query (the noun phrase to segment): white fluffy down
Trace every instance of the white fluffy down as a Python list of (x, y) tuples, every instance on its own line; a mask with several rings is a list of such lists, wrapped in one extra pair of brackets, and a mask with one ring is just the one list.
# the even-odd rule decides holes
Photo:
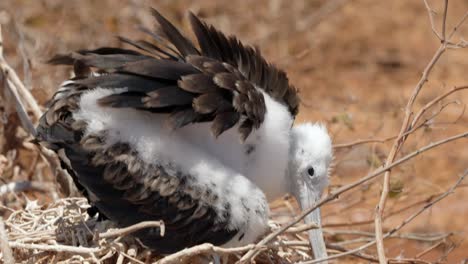
[[(266, 231), (269, 211), (267, 201), (263, 190), (268, 194), (269, 198), (274, 198), (285, 192), (285, 174), (288, 160), (289, 144), (289, 133), (292, 120), (285, 107), (267, 112), (265, 119), (264, 126), (250, 135), (246, 143), (257, 146), (252, 155), (247, 157), (244, 145), (240, 144), (236, 127), (224, 133), (216, 140), (209, 131), (209, 124), (195, 124), (173, 131), (164, 126), (164, 116), (126, 108), (118, 109), (98, 106), (96, 102), (99, 98), (115, 93), (126, 92), (126, 88), (107, 89), (97, 88), (83, 94), (80, 101), (80, 110), (72, 116), (77, 120), (83, 120), (88, 124), (86, 134), (96, 133), (105, 129), (109, 135), (105, 142), (110, 145), (116, 142), (127, 142), (136, 149), (139, 156), (143, 161), (149, 164), (174, 164), (180, 169), (197, 179), (191, 184), (206, 188), (211, 188), (220, 198), (215, 205), (222, 219), (223, 204), (228, 200), (231, 205), (231, 217), (228, 221), (230, 228), (242, 231), (224, 246), (235, 246), (253, 242)], [(279, 104), (266, 97), (267, 107), (278, 108)], [(242, 234), (243, 238), (238, 240)]]

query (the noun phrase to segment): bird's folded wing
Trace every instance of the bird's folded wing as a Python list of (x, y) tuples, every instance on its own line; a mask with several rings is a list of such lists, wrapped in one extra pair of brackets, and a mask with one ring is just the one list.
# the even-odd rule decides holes
[[(120, 226), (128, 226), (142, 221), (163, 220), (165, 225), (166, 233), (162, 238), (159, 228), (144, 229), (134, 234), (146, 245), (156, 250), (160, 253), (171, 253), (195, 245), (203, 243), (224, 244), (235, 236), (240, 231), (229, 225), (231, 211), (228, 203), (221, 212), (216, 202), (221, 200), (217, 193), (209, 189), (202, 189), (192, 182), (194, 176), (185, 174), (175, 163), (155, 164), (148, 164), (142, 161), (131, 147), (127, 143), (118, 142), (110, 146), (105, 143), (105, 130), (98, 134), (85, 135), (78, 143), (72, 140), (67, 143), (56, 141), (54, 145), (65, 167), (70, 173), (83, 192), (90, 200), (102, 217), (115, 221)], [(56, 127), (60, 122), (43, 129), (42, 133), (55, 134)]]
[[(191, 24), (200, 46), (200, 51), (168, 21), (153, 9), (153, 14), (161, 27), (164, 38), (148, 30), (143, 30), (156, 40), (156, 44), (145, 41), (133, 41), (120, 37), (123, 42), (129, 43), (141, 51), (136, 51), (118, 48), (102, 48), (94, 50), (82, 50), (66, 55), (58, 55), (49, 61), (54, 64), (69, 64), (74, 66), (76, 78), (68, 84), (78, 90), (85, 90), (98, 88), (127, 88), (124, 92), (110, 95), (99, 100), (101, 106), (124, 108), (128, 107), (158, 113), (167, 114), (167, 123), (171, 128), (176, 129), (192, 123), (203, 122), (212, 122), (211, 132), (216, 137), (237, 124), (241, 139), (245, 140), (251, 132), (262, 124), (266, 110), (264, 96), (269, 96), (287, 107), (293, 116), (297, 113), (298, 103), (297, 90), (289, 84), (286, 74), (266, 62), (259, 51), (249, 46), (245, 46), (234, 37), (227, 37), (213, 27), (201, 22), (194, 14), (190, 15)], [(89, 74), (92, 70), (99, 74)], [(176, 48), (170, 47), (168, 43)]]

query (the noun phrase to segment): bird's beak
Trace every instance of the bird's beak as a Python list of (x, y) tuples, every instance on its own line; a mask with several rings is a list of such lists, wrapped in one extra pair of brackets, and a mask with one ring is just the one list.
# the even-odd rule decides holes
[[(308, 230), (310, 243), (312, 248), (315, 259), (327, 258), (327, 253), (322, 231), (321, 224), (321, 217), (320, 208), (317, 208), (305, 217), (306, 224), (317, 224), (319, 228), (315, 229)], [(315, 204), (320, 198), (320, 194), (311, 189), (304, 183), (302, 187), (301, 187), (299, 200), (302, 210), (306, 210)], [(325, 260), (322, 264), (323, 263), (327, 263)]]

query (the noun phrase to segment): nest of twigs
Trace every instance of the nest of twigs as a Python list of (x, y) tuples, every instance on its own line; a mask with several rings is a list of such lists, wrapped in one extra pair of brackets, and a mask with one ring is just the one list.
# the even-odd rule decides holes
[[(207, 262), (219, 257), (235, 261), (239, 259), (250, 247), (225, 249), (206, 244), (187, 249), (170, 256), (160, 256), (142, 245), (137, 239), (132, 238), (131, 233), (141, 228), (163, 224), (158, 221), (152, 222), (145, 222), (126, 228), (121, 229), (117, 228), (109, 221), (98, 221), (96, 217), (90, 218), (86, 211), (90, 206), (85, 198), (67, 198), (45, 205), (40, 205), (35, 201), (27, 200), (25, 208), (18, 210), (13, 210), (9, 217), (4, 221), (5, 229), (16, 263), (151, 263), (159, 261), (161, 263), (182, 263)], [(306, 232), (307, 226), (292, 227), (288, 232), (276, 238), (256, 259), (257, 263), (276, 263), (293, 262), (310, 259), (311, 253), (305, 234), (301, 236), (301, 232)], [(272, 221), (271, 226), (273, 230), (279, 225)]]

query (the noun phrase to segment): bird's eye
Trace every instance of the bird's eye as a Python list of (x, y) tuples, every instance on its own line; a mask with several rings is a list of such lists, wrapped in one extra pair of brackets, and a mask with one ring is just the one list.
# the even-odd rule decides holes
[(309, 167), (311, 168), (308, 168), (307, 173), (308, 171), (309, 176), (314, 176), (315, 171), (314, 171), (313, 167)]

